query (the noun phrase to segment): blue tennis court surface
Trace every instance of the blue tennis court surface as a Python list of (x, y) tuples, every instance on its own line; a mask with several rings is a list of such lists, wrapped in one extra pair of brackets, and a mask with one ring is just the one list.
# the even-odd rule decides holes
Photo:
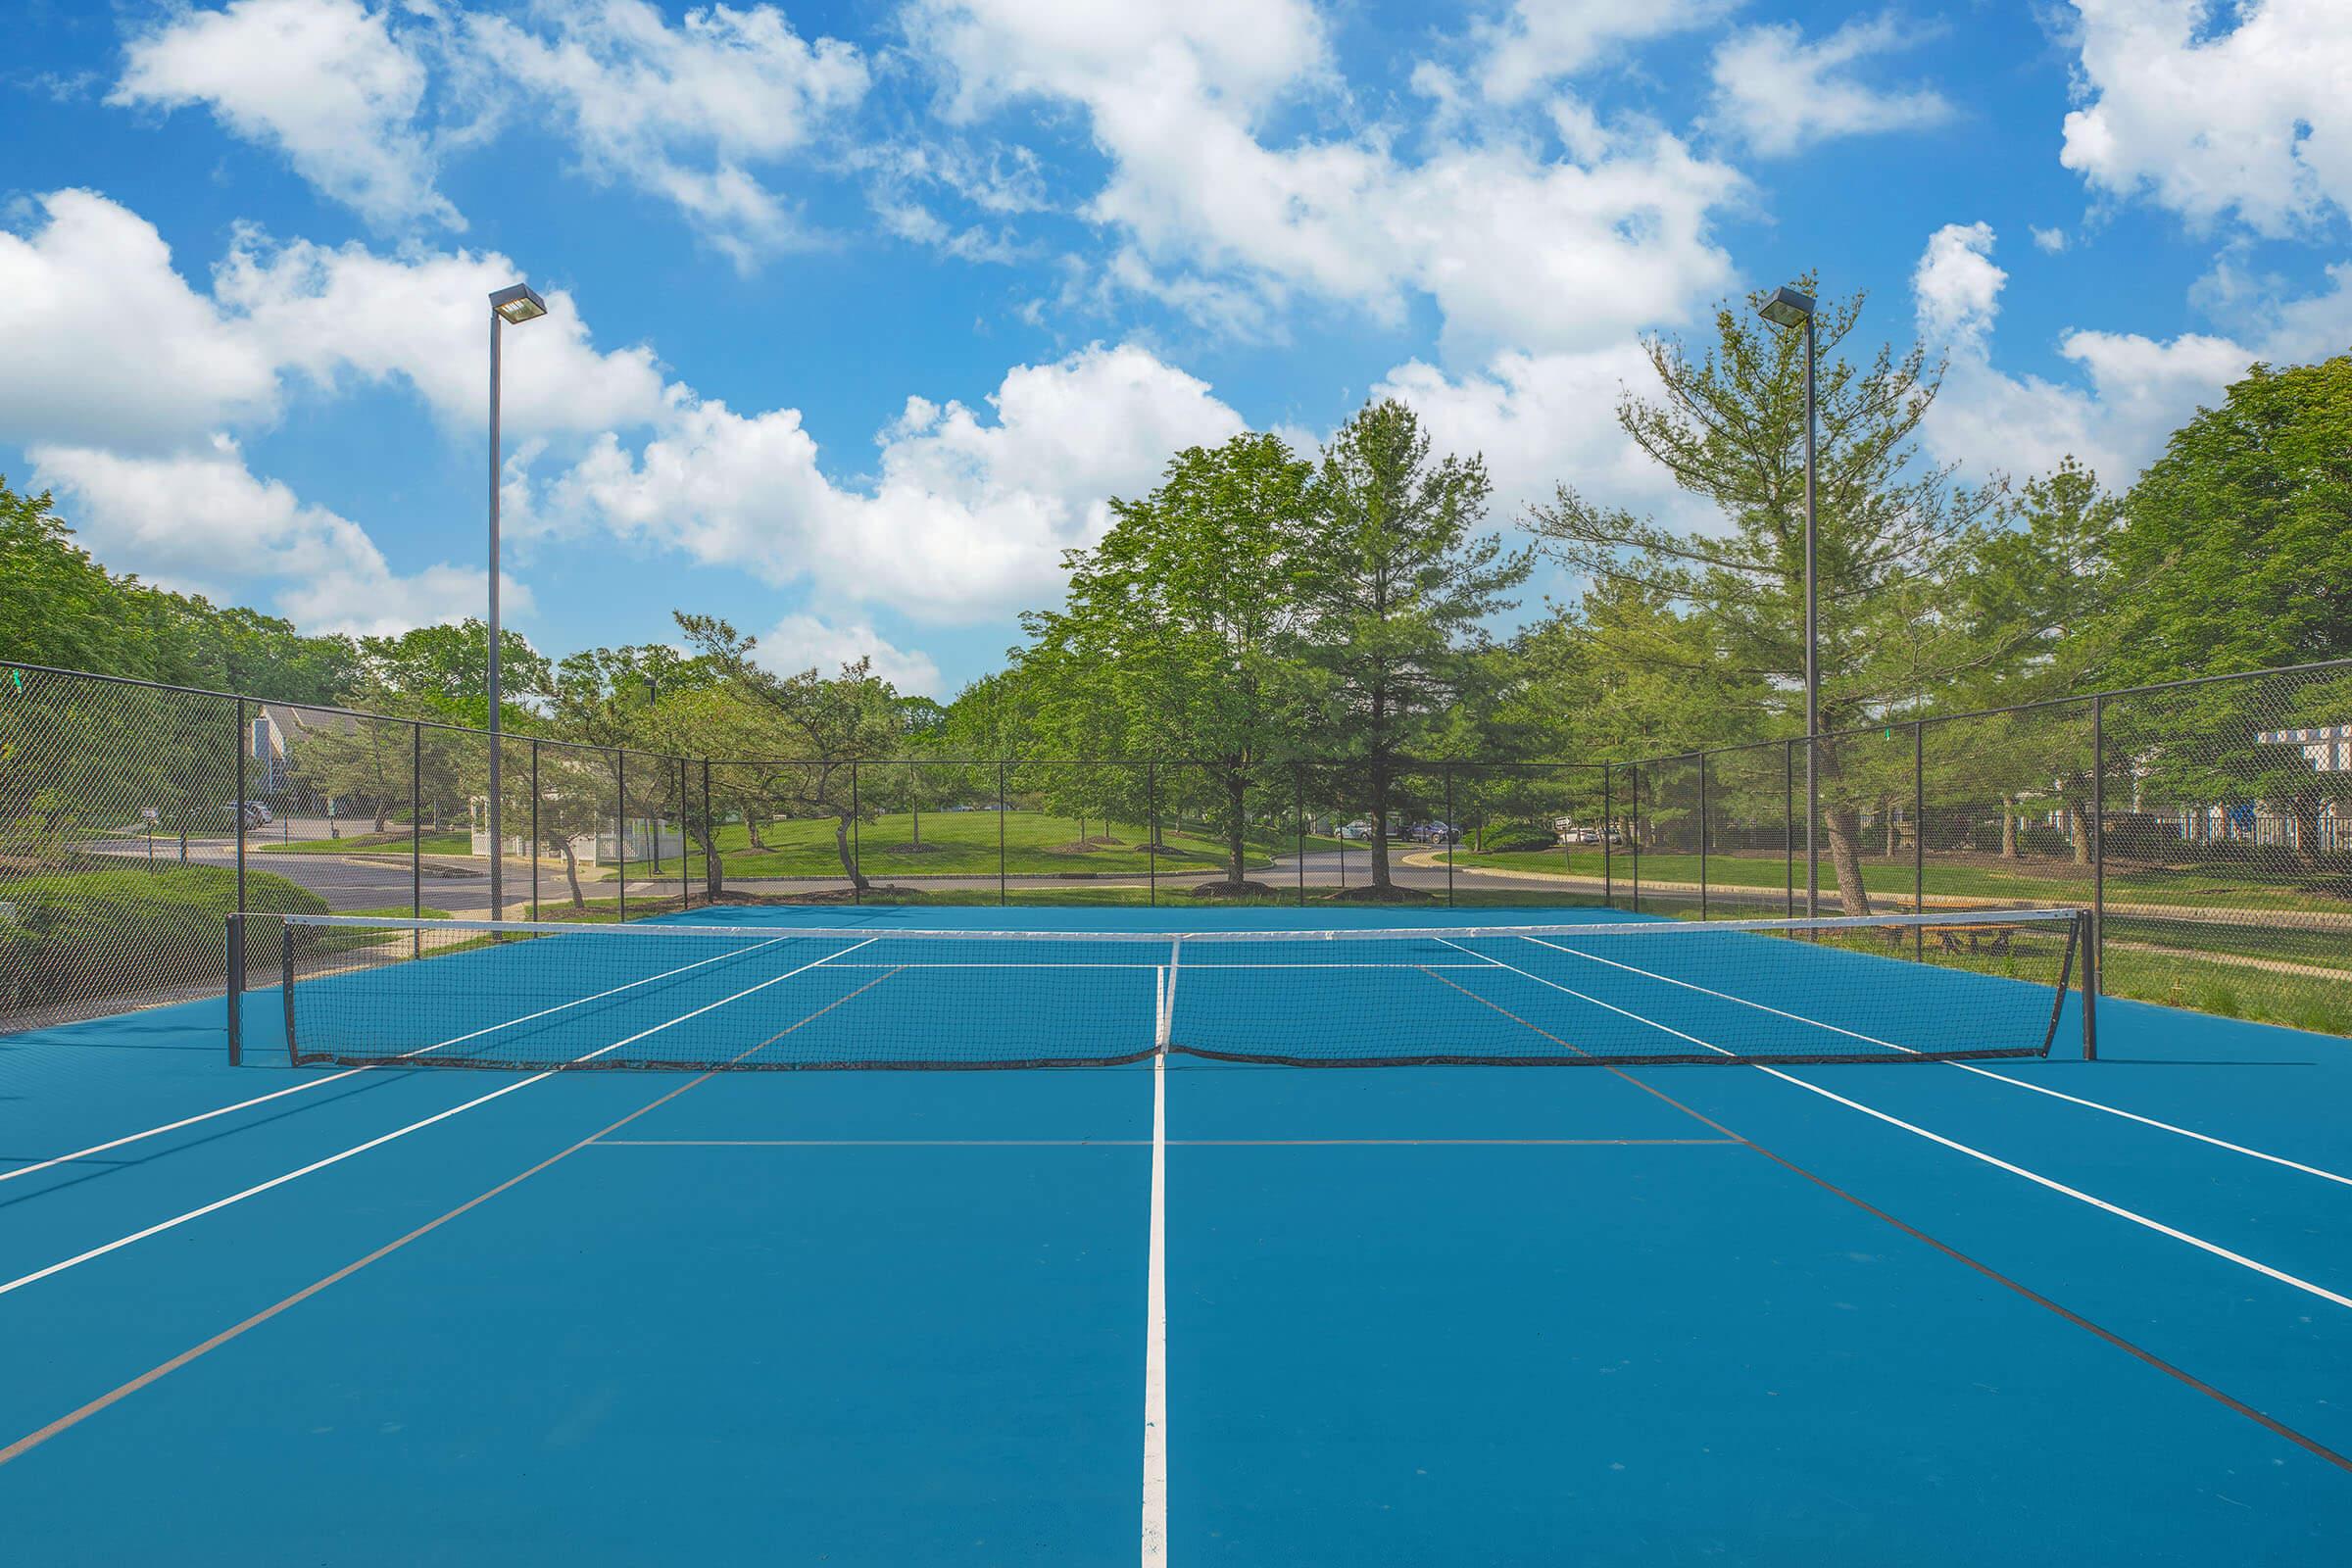
[[(1592, 946), (1531, 956), (1496, 938), (1434, 939), (1401, 972), (1194, 960), (1078, 947), (1056, 982), (906, 940), (914, 926), (1003, 929), (1023, 910), (704, 910), (700, 923), (856, 926), (874, 943), (771, 988), (728, 961), (581, 1004), (576, 971), (538, 956), (564, 1032), (500, 1027), (534, 981), (416, 983), (507, 956), (458, 953), (319, 1019), (385, 1051), (465, 1016), (514, 1061), (643, 1036), (697, 1061), (725, 1048), (841, 1057), (940, 1030), (993, 1055), (1040, 1038), (1103, 1065), (1016, 1071), (464, 1072), (408, 1064), (286, 1066), (275, 992), (246, 996), (249, 1064), (229, 1067), (219, 1001), (0, 1039), (0, 1507), (9, 1560), (30, 1563), (2342, 1563), (2352, 1510), (2352, 1044), (2108, 1000), (2098, 1062), (2066, 1059), (2076, 1004), (2059, 1013), (2050, 1059), (1808, 1065), (1794, 1028), (1885, 1043), (1886, 1052), (2015, 1005), (2008, 982), (1793, 944), (1768, 1019), (1735, 964), (1662, 969)], [(1572, 1049), (1607, 1025), (1787, 1054), (1767, 1065), (1318, 1070), (1183, 1054), (1218, 1031), (1345, 1053), (1401, 1016), (1494, 1052)], [(1026, 910), (1036, 927), (1093, 933), (1165, 929), (1167, 910)], [(1225, 913), (1217, 929), (1289, 929), (1297, 910)], [(1568, 924), (1597, 911), (1512, 911)]]

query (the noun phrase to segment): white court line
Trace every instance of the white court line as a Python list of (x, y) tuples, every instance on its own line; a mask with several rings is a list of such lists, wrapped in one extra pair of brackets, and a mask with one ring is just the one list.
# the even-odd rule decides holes
[[(2130, 1110), (2070, 1094), (1965, 1062), (1949, 1061), (1941, 1064), (2079, 1105), (2342, 1185), (2352, 1186), (2352, 1177), (2258, 1150)], [(1535, 945), (1649, 978), (1914, 1055), (1921, 1054), (1907, 1047), (1713, 989), (1533, 937), (1524, 938)]]
[(1167, 1558), (1166, 1318), (1165, 1290), (1165, 1051), (1154, 1054), (1154, 1096), (1147, 1309), (1147, 1342), (1140, 1560), (1144, 1568), (1158, 1568)]
[[(2042, 1187), (2343, 1307), (2352, 1308), (2351, 1298), (2019, 1165), (1906, 1121), (1781, 1070), (1752, 1061), (1745, 1065)], [(1728, 1057), (1738, 1053), (1494, 958), (1491, 964)]]
[[(104, 1152), (343, 1079), (392, 1061), (345, 1069), (253, 1098), (153, 1127), (34, 1163), (0, 1171), (0, 1183), (17, 1179)], [(730, 957), (739, 956), (772, 944), (764, 943), (749, 948), (650, 976), (519, 1018), (475, 1033), (486, 1033), (574, 1006)], [(475, 1036), (466, 1035), (402, 1054), (398, 1059), (409, 1059)]]
[[(203, 1217), (396, 1140), (560, 1073), (564, 1068), (548, 1068), (400, 1128), (59, 1261), (0, 1285), (1, 1296)], [(573, 1058), (566, 1066), (585, 1062), (751, 995), (829, 961), (823, 957)]]

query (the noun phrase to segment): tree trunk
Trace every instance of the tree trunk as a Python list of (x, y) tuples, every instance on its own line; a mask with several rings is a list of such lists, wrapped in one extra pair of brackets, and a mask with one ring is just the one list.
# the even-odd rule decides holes
[(388, 821), (388, 812), (384, 806), (379, 803), (376, 807), (373, 813), (373, 832), (379, 835), (387, 831)]
[(760, 834), (760, 823), (761, 811), (756, 808), (747, 808), (744, 814), (747, 827), (749, 848), (756, 851), (766, 852), (772, 848), (765, 844)]
[(1898, 848), (1897, 826), (1895, 812), (1891, 803), (1886, 803), (1885, 808), (1886, 814), (1885, 826), (1886, 855), (1891, 860), (1897, 854)]
[(863, 876), (851, 846), (852, 817), (846, 813), (836, 813), (836, 838), (837, 854), (847, 876), (854, 888), (861, 892), (869, 885)]
[(1823, 813), (1833, 869), (1843, 914), (1862, 915), (1872, 912), (1863, 879), (1859, 846), (1858, 812), (1854, 808), (1825, 806)]
[(910, 800), (910, 808), (912, 819), (912, 829), (911, 848), (918, 852), (922, 849), (919, 801)]
[(1245, 881), (1246, 858), (1245, 780), (1240, 767), (1232, 767), (1227, 770), (1226, 784), (1228, 801), (1228, 843), (1229, 860), (1226, 882), (1229, 887), (1238, 889)]
[(1376, 767), (1372, 775), (1371, 820), (1372, 824), (1370, 886), (1380, 889), (1389, 889), (1392, 885), (1388, 837), (1388, 779), (1385, 769)]
[(2002, 811), (2000, 824), (1999, 857), (2004, 859), (2014, 859), (2018, 858), (2017, 815), (2014, 798), (2004, 794), (2001, 798)]
[(567, 835), (560, 840), (563, 851), (565, 872), (573, 909), (585, 908), (585, 901), (579, 877), (577, 859), (571, 838)]
[(2288, 798), (2285, 804), (2286, 812), (2294, 827), (2294, 850), (2297, 860), (2304, 866), (2316, 866), (2320, 860), (2320, 827), (2321, 800), (2315, 792), (2299, 791)]
[(2070, 798), (2065, 801), (2065, 809), (2072, 846), (2072, 862), (2079, 866), (2089, 866), (2092, 862), (2090, 825), (2087, 812), (2074, 800)]

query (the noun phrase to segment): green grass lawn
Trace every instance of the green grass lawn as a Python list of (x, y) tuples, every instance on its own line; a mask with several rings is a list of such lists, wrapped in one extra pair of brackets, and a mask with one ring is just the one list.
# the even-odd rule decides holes
[[(2352, 912), (2352, 891), (2313, 885), (2309, 878), (2240, 866), (2119, 868), (2111, 862), (2106, 880), (2107, 902), (2221, 904), (2241, 908), (2337, 908)], [(2005, 865), (1988, 858), (1939, 859), (1931, 854), (1924, 868), (1924, 889), (1932, 895), (2026, 900), (2088, 900), (2092, 868), (2054, 858), (2022, 859)], [(1600, 878), (1604, 859), (1597, 847), (1460, 856), (1456, 865), (1538, 871)], [(1786, 885), (1787, 863), (1782, 856), (1717, 855), (1706, 857), (1705, 877), (1710, 887), (1779, 889)], [(1866, 890), (1904, 897), (1913, 890), (1913, 861), (1901, 855), (1865, 858), (1862, 868)], [(1697, 884), (1702, 870), (1696, 854), (1643, 853), (1639, 858), (1640, 875), (1646, 882)], [(1637, 858), (1620, 849), (1607, 858), (1615, 880), (1631, 885)], [(1835, 887), (1825, 848), (1823, 869), (1824, 887)]]
[[(858, 859), (866, 876), (876, 881), (948, 877), (995, 877), (999, 871), (999, 833), (1002, 826), (1005, 873), (1014, 876), (1145, 875), (1156, 863), (1160, 875), (1214, 877), (1227, 863), (1223, 844), (1191, 831), (1164, 831), (1158, 854), (1149, 854), (1140, 826), (1087, 819), (1082, 830), (1078, 818), (1034, 811), (923, 812), (918, 848), (912, 815), (892, 812), (857, 825)], [(765, 849), (753, 849), (746, 825), (732, 822), (717, 830), (723, 873), (730, 881), (777, 877), (840, 877), (832, 817), (766, 822), (760, 831)], [(1250, 870), (1262, 872), (1295, 847), (1296, 840), (1253, 837), (1250, 846)], [(677, 874), (677, 856), (669, 855), (656, 873), (650, 861), (631, 861), (631, 875)], [(698, 846), (687, 852), (687, 870), (699, 882), (704, 858)], [(1340, 849), (1338, 840), (1308, 837), (1309, 849)]]

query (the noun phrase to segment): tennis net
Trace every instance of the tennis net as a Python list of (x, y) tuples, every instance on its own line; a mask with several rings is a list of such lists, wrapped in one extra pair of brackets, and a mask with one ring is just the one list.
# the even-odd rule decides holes
[[(1187, 932), (912, 931), (649, 923), (596, 926), (296, 915), (278, 917), (284, 1043), (292, 1062), (561, 1069), (993, 1068), (1121, 1064), (1165, 1053), (1235, 1061), (1306, 1065), (1617, 1065), (1653, 1063), (1913, 1061), (2048, 1054), (2057, 1033), (2084, 918), (2077, 910), (2013, 909), (1823, 919), (1356, 930)], [(271, 1009), (232, 998), (232, 1050), (258, 1049)]]

